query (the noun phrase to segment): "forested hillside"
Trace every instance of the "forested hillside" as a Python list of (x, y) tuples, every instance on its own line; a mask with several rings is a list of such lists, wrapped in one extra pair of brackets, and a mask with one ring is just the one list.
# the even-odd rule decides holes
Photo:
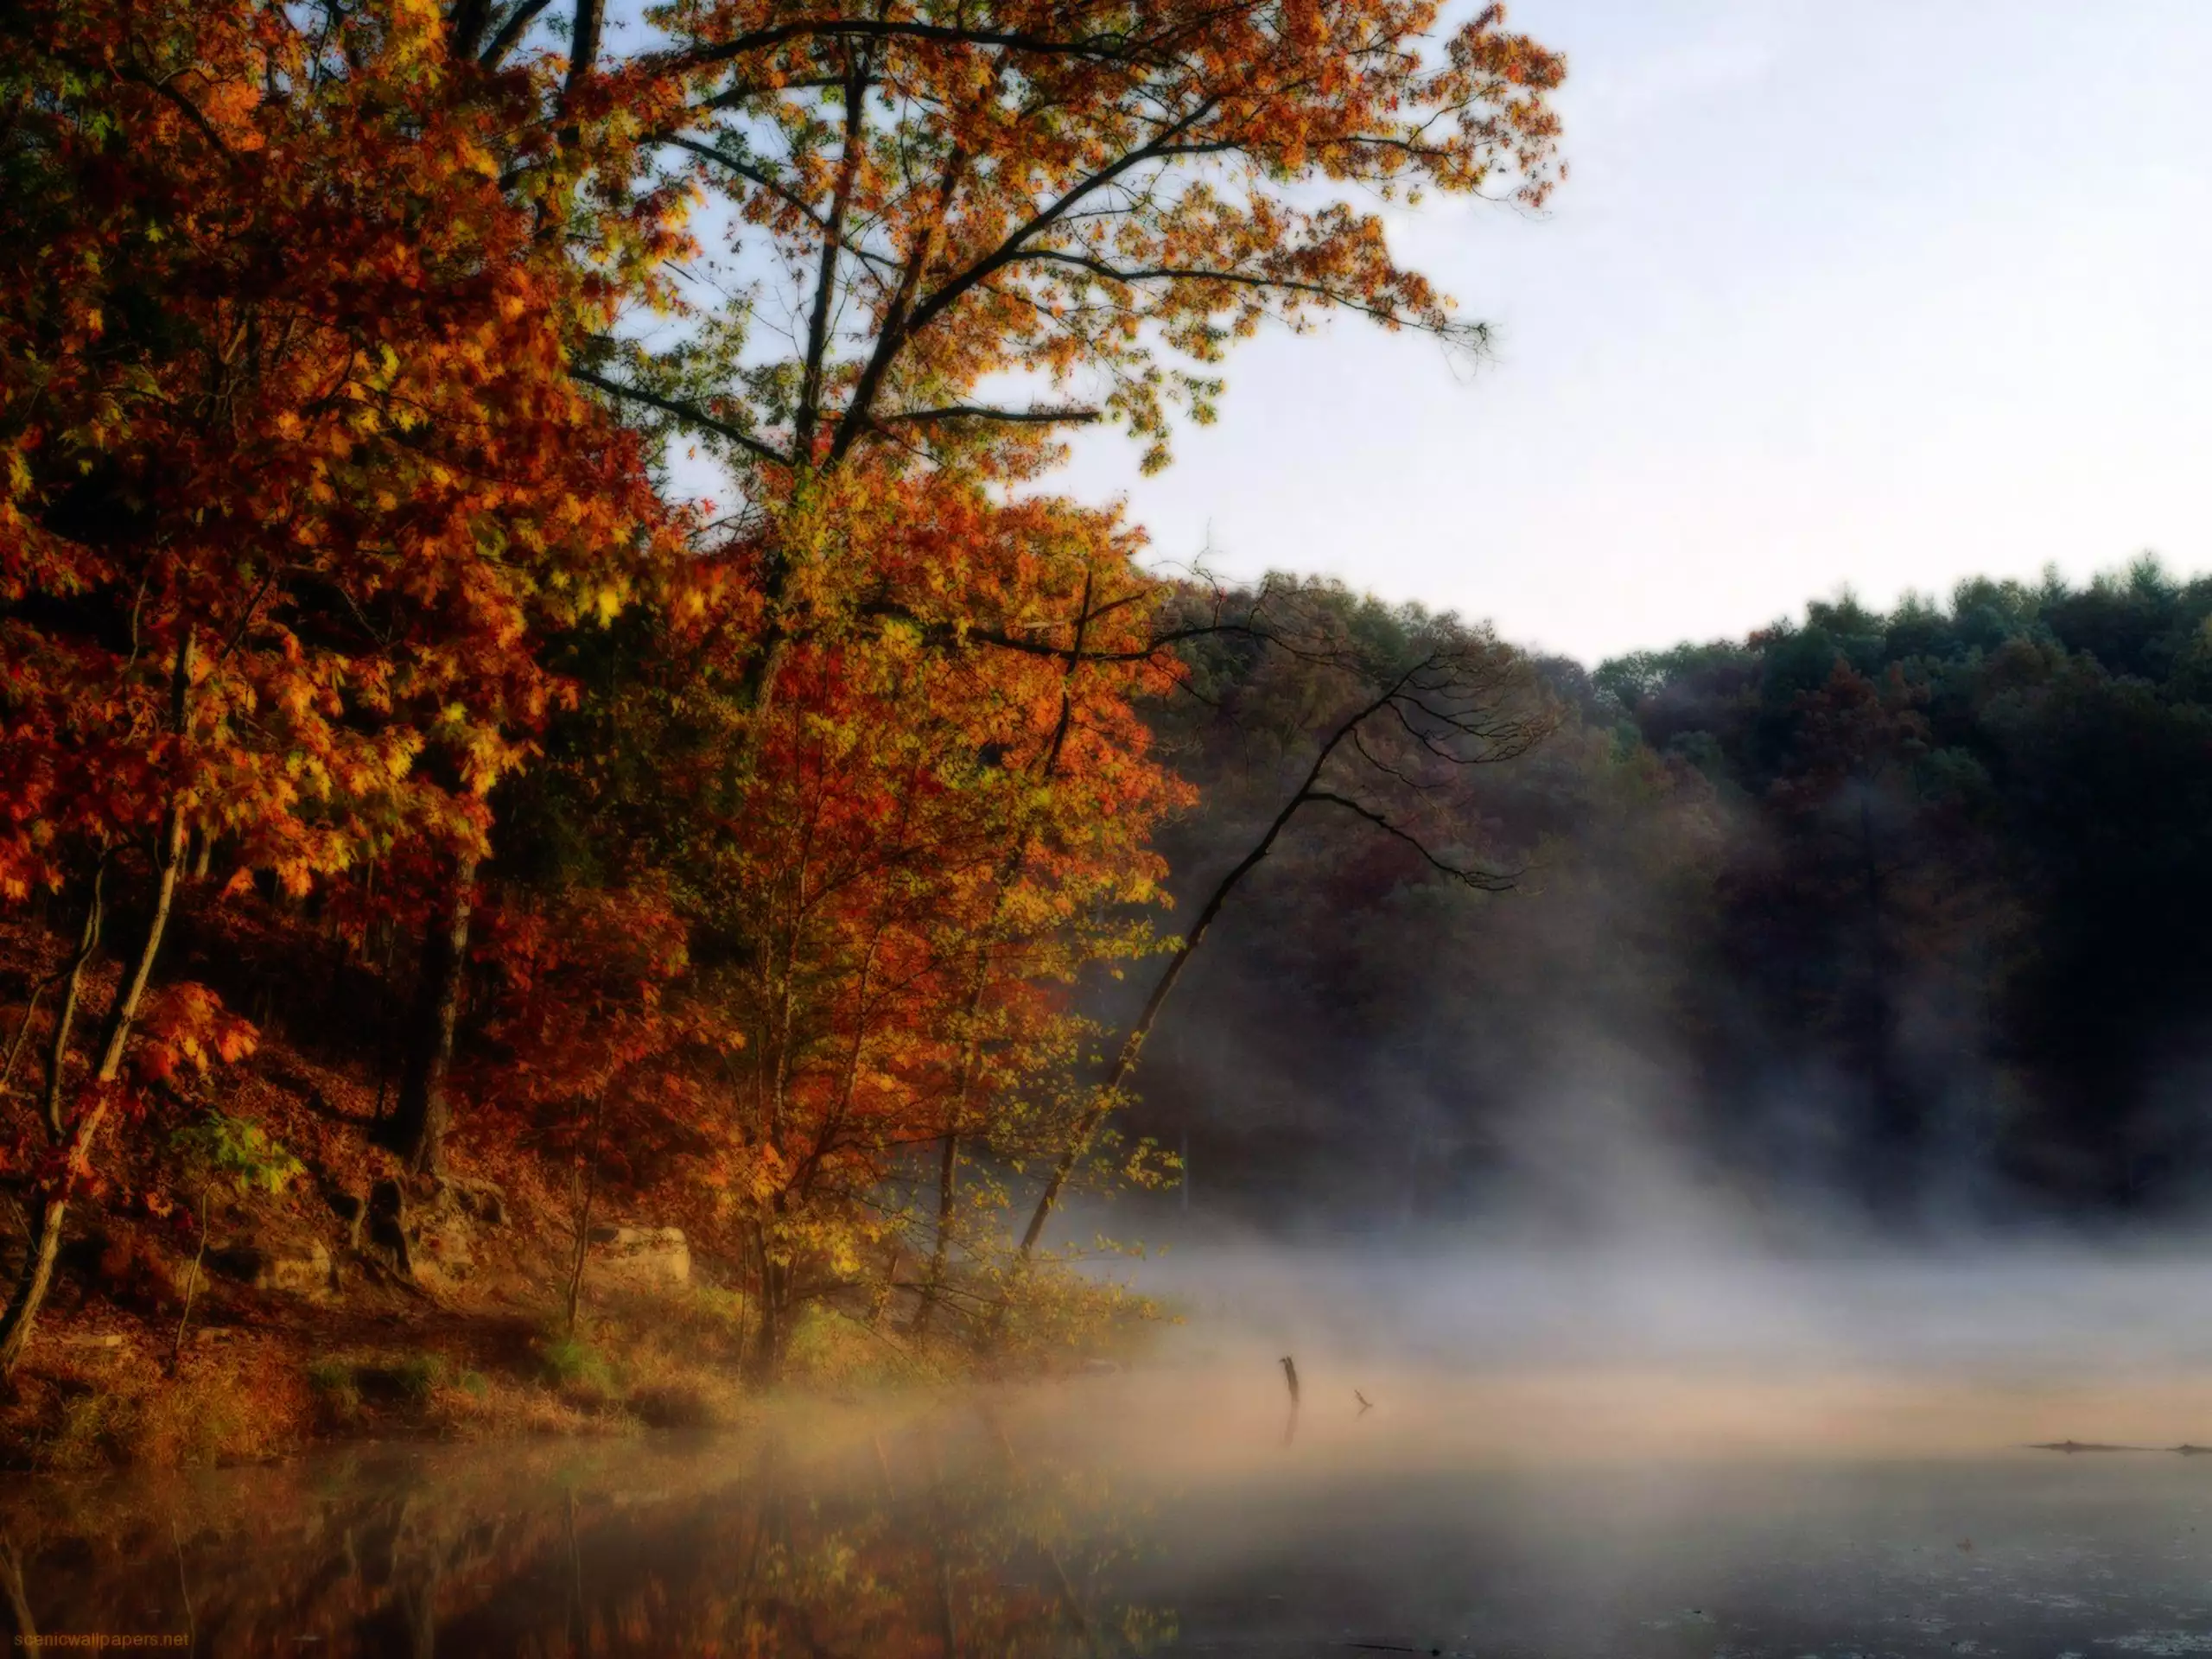
[[(1486, 1201), (1533, 1203), (1605, 1225), (1644, 1184), (1620, 1159), (1662, 1157), (1677, 1180), (1755, 1207), (1820, 1205), (1934, 1225), (2027, 1216), (2170, 1213), (2202, 1191), (2212, 1030), (2212, 582), (2180, 582), (2148, 560), (2088, 584), (1968, 582), (1945, 603), (1910, 600), (1886, 615), (1842, 599), (1740, 640), (1688, 645), (1601, 664), (1540, 663), (1561, 721), (1537, 753), (1484, 777), (1467, 830), (1520, 874), (1508, 893), (1470, 892), (1344, 818), (1315, 812), (1253, 886), (1153, 1053), (1142, 1122), (1164, 1141), (1191, 1135), (1197, 1198), (1284, 1222), (1468, 1217)], [(1317, 723), (1283, 688), (1297, 663), (1206, 644), (1196, 654), (1212, 705), (1188, 698), (1162, 709), (1160, 728), (1205, 805), (1164, 842), (1185, 882), (1236, 856)], [(1428, 626), (1424, 618), (1338, 596), (1372, 630)]]
[[(472, 1418), (479, 1382), (548, 1410), (673, 1417), (646, 1357), (768, 1382), (844, 1344), (911, 1371), (1070, 1354), (1105, 1296), (1067, 1264), (1071, 1196), (1129, 1185), (1185, 1197), (1281, 1227), (1526, 1211), (1610, 1225), (1664, 1221), (1688, 1190), (1897, 1219), (2159, 1210), (2196, 1185), (2212, 886), (2212, 589), (2142, 566), (2085, 589), (1982, 583), (1882, 617), (1841, 601), (1754, 637), (1584, 668), (1529, 656), (1483, 626), (1293, 577), (1242, 590), (1169, 580), (1123, 510), (1050, 493), (1068, 428), (1118, 425), (1147, 468), (1217, 408), (1236, 342), (1338, 317), (1478, 353), (1488, 334), (1391, 250), (1387, 216), (1440, 194), (1540, 207), (1560, 178), (1560, 58), (1487, 6), (1020, 0), (866, 9), (687, 0), (612, 19), (598, 0), (276, 4), (264, 0), (31, 0), (0, 16), (0, 1459), (257, 1450), (258, 1424), (353, 1427), (369, 1395)], [(597, 1289), (645, 1276), (664, 1298), (643, 1324), (595, 1327)]]
[[(1090, 1179), (1158, 1179), (1162, 1160), (1116, 1131), (1152, 1018), (1102, 1027), (1075, 988), (1109, 971), (1173, 976), (1199, 943), (1160, 929), (1161, 824), (1191, 802), (1141, 715), (1184, 674), (1177, 646), (1211, 636), (1294, 650), (1369, 712), (1383, 784), (1421, 759), (1455, 770), (1526, 748), (1525, 677), (1505, 653), (1459, 641), (1348, 641), (1321, 615), (1261, 616), (1228, 594), (1189, 626), (1122, 512), (1043, 492), (1071, 426), (1117, 425), (1156, 468), (1179, 421), (1211, 419), (1235, 342), (1335, 314), (1476, 350), (1484, 330), (1390, 250), (1380, 205), (1446, 194), (1541, 204), (1557, 179), (1559, 58), (1488, 9), (1446, 19), (1429, 0), (806, 7), (690, 0), (612, 16), (600, 0), (278, 4), (262, 0), (37, 0), (0, 11), (0, 1381), (7, 1456), (162, 1441), (175, 1398), (296, 1418), (309, 1358), (383, 1321), (461, 1341), (429, 1357), (636, 1410), (651, 1332), (765, 1381), (832, 1329), (911, 1368), (1058, 1344), (1055, 1207)], [(592, 1351), (592, 1286), (645, 1260), (688, 1311)], [(383, 1353), (337, 1358), (317, 1383), (326, 1416), (352, 1421), (365, 1376), (473, 1411), (436, 1367)], [(249, 1367), (193, 1347), (200, 1329), (280, 1333)], [(136, 1359), (84, 1375), (79, 1339)]]

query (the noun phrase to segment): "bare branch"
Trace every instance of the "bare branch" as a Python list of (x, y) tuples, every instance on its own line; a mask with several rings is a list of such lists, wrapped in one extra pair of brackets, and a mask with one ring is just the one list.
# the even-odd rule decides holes
[(788, 457), (741, 429), (712, 416), (691, 404), (667, 398), (636, 386), (622, 384), (573, 364), (569, 365), (572, 377), (613, 397), (643, 404), (728, 440), (767, 461), (786, 467), (792, 464)]
[(571, 99), (595, 67), (603, 20), (603, 0), (575, 0), (570, 34), (569, 61), (563, 89), (563, 102)]
[(833, 16), (783, 24), (685, 51), (667, 53), (648, 61), (651, 67), (662, 73), (684, 73), (806, 40), (833, 38), (875, 41), (907, 40), (937, 44), (994, 47), (1046, 57), (1128, 57), (1131, 41), (1128, 35), (1103, 35), (1059, 39), (1022, 32), (969, 29), (906, 21)]
[(1167, 266), (1122, 269), (1091, 257), (1056, 250), (1030, 249), (1016, 255), (1008, 264), (1048, 263), (1086, 270), (1103, 279), (1134, 286), (1149, 282), (1179, 281), (1215, 283), (1268, 291), (1307, 295), (1325, 301), (1329, 305), (1397, 327), (1410, 327), (1433, 333), (1458, 333), (1475, 340), (1488, 337), (1486, 325), (1471, 322), (1438, 329), (1388, 308), (1376, 306), (1324, 283), (1259, 272), (1194, 267)]
[(1071, 406), (1011, 410), (965, 404), (905, 411), (873, 417), (878, 424), (978, 420), (1015, 424), (1082, 424), (1094, 423), (1102, 418), (1102, 411), (1095, 408)]
[(879, 267), (892, 268), (897, 263), (883, 254), (859, 245), (845, 232), (832, 230), (807, 202), (759, 168), (715, 147), (674, 135), (662, 135), (654, 142), (690, 153), (714, 162), (767, 192), (803, 215), (817, 232), (827, 236), (842, 250)]
[(480, 56), (479, 60), (485, 68), (496, 69), (501, 66), (534, 21), (550, 4), (550, 0), (523, 0), (494, 35)]
[(1308, 802), (1334, 804), (1351, 810), (1416, 850), (1429, 865), (1445, 874), (1478, 890), (1493, 892), (1510, 891), (1514, 885), (1518, 873), (1502, 874), (1456, 866), (1439, 858), (1420, 838), (1392, 822), (1382, 814), (1351, 798), (1328, 791), (1309, 790), (1300, 798)]
[(458, 0), (448, 19), (448, 51), (455, 59), (475, 55), (483, 32), (488, 22), (491, 0)]

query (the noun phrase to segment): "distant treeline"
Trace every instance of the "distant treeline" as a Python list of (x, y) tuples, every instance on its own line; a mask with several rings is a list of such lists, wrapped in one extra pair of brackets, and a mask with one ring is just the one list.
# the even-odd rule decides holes
[[(1744, 639), (1539, 669), (1561, 705), (1560, 727), (1535, 754), (1486, 773), (1463, 836), (1519, 878), (1505, 895), (1467, 891), (1360, 824), (1314, 814), (1256, 879), (1150, 1053), (1139, 1126), (1173, 1144), (1188, 1135), (1198, 1200), (1285, 1217), (1458, 1216), (1503, 1192), (1574, 1222), (1624, 1220), (1707, 1181), (1786, 1209), (1809, 1194), (1899, 1219), (2170, 1211), (2200, 1184), (2212, 1023), (2212, 581), (2180, 582), (2149, 558), (2089, 583), (1967, 581), (1946, 604), (1910, 597), (1885, 615), (1844, 597)], [(1170, 864), (1198, 891), (1242, 848), (1313, 736), (1298, 659), (1230, 639), (1203, 642), (1191, 687), (1156, 721), (1205, 805), (1169, 839)], [(1355, 632), (1433, 629), (1438, 619), (1334, 594)]]

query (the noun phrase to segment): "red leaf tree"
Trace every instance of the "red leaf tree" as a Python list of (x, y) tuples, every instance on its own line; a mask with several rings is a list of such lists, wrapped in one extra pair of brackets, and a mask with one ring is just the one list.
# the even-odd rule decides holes
[[(473, 858), (486, 836), (485, 792), (518, 763), (560, 688), (535, 659), (533, 624), (617, 608), (656, 521), (637, 446), (571, 390), (563, 333), (610, 302), (499, 178), (494, 147), (538, 105), (531, 79), (449, 73), (436, 18), (405, 7), (312, 33), (283, 9), (245, 3), (33, 1), (0, 34), (5, 165), (20, 224), (0, 252), (0, 893), (19, 899), (34, 887), (80, 893), (88, 918), (51, 1029), (41, 1135), (67, 1156), (41, 1189), (36, 1245), (0, 1319), (0, 1369), (18, 1359), (49, 1277), (72, 1179), (102, 1122), (195, 835), (243, 873), (269, 869), (290, 890), (412, 836)], [(73, 1095), (68, 1029), (116, 888), (130, 881), (144, 917), (94, 1048), (92, 1093)]]

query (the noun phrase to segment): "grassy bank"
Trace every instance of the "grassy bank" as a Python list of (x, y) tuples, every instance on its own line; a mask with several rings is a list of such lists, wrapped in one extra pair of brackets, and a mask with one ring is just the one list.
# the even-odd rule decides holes
[(48, 1332), (0, 1413), (0, 1455), (12, 1466), (75, 1472), (110, 1465), (183, 1466), (260, 1460), (295, 1454), (321, 1440), (404, 1436), (467, 1440), (520, 1434), (612, 1434), (660, 1425), (717, 1426), (739, 1420), (745, 1399), (734, 1367), (682, 1343), (677, 1323), (607, 1320), (570, 1335), (515, 1315), (440, 1310), (413, 1319), (368, 1318), (321, 1332), (233, 1325), (205, 1327), (177, 1351), (166, 1334), (103, 1318), (99, 1332), (72, 1324)]
[[(512, 1437), (631, 1435), (658, 1430), (732, 1427), (747, 1421), (764, 1393), (741, 1370), (744, 1310), (739, 1298), (701, 1287), (685, 1294), (610, 1301), (569, 1330), (562, 1319), (517, 1308), (454, 1303), (398, 1309), (334, 1302), (308, 1308), (269, 1307), (267, 1319), (194, 1325), (178, 1344), (175, 1331), (102, 1304), (54, 1319), (0, 1405), (0, 1465), (64, 1474), (114, 1467), (176, 1468), (271, 1460), (350, 1440), (483, 1440)], [(981, 1377), (1040, 1376), (1135, 1357), (1154, 1331), (1159, 1312), (1104, 1287), (1062, 1281), (1038, 1297), (990, 1351), (872, 1326), (833, 1310), (817, 1310), (800, 1325), (775, 1389), (846, 1399), (859, 1392), (944, 1386)]]

